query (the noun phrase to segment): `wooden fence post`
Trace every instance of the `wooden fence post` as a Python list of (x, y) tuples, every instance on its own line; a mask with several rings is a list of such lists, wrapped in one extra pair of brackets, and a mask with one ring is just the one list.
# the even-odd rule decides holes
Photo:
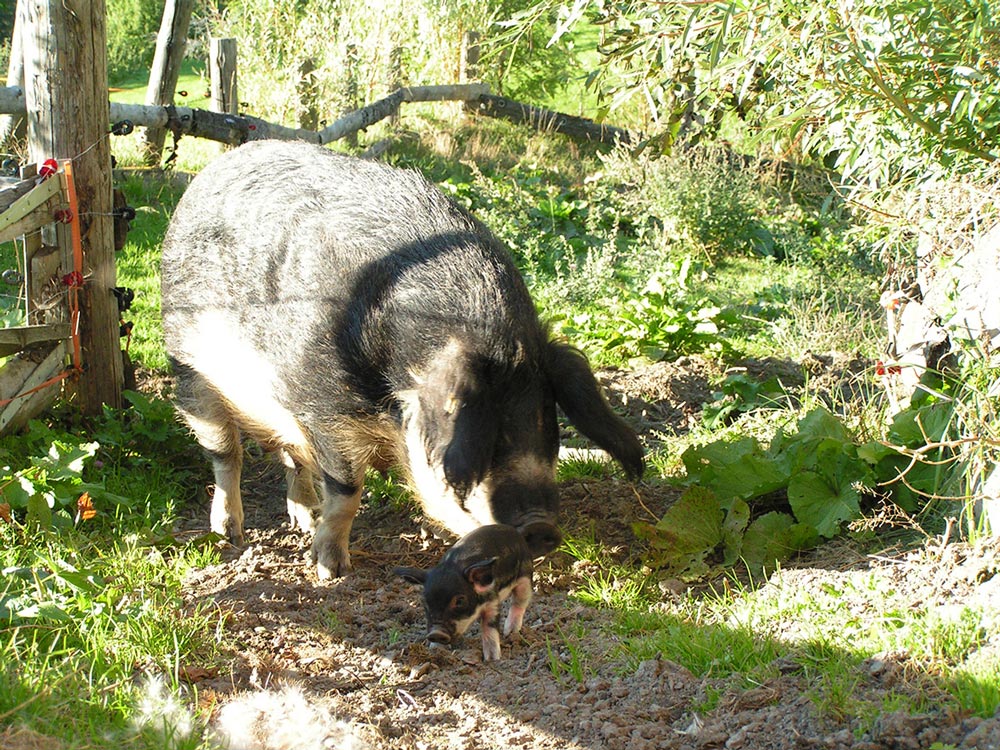
[(463, 35), (460, 56), (459, 83), (466, 83), (478, 80), (479, 76), (479, 59), (480, 53), (479, 42), (480, 36), (479, 32), (473, 31), (466, 31)]
[[(345, 52), (345, 69), (347, 77), (344, 93), (343, 109), (341, 116), (358, 109), (358, 97), (357, 74), (358, 56), (356, 44), (347, 44)], [(345, 139), (350, 147), (357, 147), (358, 141), (356, 131), (349, 134)]]
[[(389, 57), (389, 89), (391, 93), (403, 87), (403, 72), (402, 68), (403, 64), (403, 48), (398, 46), (391, 49)], [(389, 125), (394, 130), (399, 126), (399, 108), (389, 117)]]
[[(187, 36), (195, 0), (166, 0), (145, 99), (145, 105), (172, 105), (186, 46)], [(148, 166), (155, 166), (160, 164), (166, 131), (163, 127), (147, 128), (142, 139), (143, 159)]]
[(211, 86), (211, 107), (212, 111), (228, 114), (238, 114), (237, 59), (237, 41), (233, 38), (211, 38), (210, 43), (209, 63)]
[[(21, 32), (20, 12), (18, 7), (15, 12), (11, 42), (6, 86), (24, 88), (24, 62)], [(8, 144), (20, 140), (24, 140), (26, 136), (26, 117), (24, 113), (9, 115), (0, 115), (0, 147), (9, 147)], [(19, 7), (25, 0), (17, 0)]]
[[(79, 295), (81, 317), (80, 334), (83, 368), (75, 388), (83, 413), (99, 414), (104, 403), (120, 409), (123, 374), (123, 359), (120, 345), (118, 304), (113, 292), (116, 280), (112, 214), (111, 156), (109, 141), (109, 109), (106, 64), (105, 0), (35, 0), (18, 5), (22, 31), (29, 158), (33, 161), (73, 159), (82, 243), (85, 281)], [(68, 274), (74, 265), (64, 259), (60, 267)]]

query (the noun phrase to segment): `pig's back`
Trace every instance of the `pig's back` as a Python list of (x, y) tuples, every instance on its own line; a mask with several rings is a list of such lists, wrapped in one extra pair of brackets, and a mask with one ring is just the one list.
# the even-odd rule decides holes
[(164, 242), (162, 266), (162, 302), (167, 349), (174, 358), (187, 364), (223, 358), (212, 341), (240, 342), (243, 366), (268, 363), (291, 402), (317, 393), (310, 373), (319, 364), (366, 401), (387, 397), (407, 373), (454, 337), (475, 341), (488, 357), (504, 360), (540, 345), (541, 333), (528, 293), (508, 254), (485, 228), (417, 173), (330, 152), (307, 144), (264, 141), (247, 144), (217, 159), (193, 180), (179, 203)]

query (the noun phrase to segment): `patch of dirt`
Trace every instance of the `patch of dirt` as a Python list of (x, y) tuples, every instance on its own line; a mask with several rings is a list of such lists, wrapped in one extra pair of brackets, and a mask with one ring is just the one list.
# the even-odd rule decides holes
[[(355, 571), (343, 579), (322, 583), (306, 560), (310, 540), (287, 529), (279, 468), (263, 462), (248, 465), (245, 495), (247, 547), (224, 549), (223, 563), (192, 572), (184, 587), (188, 608), (212, 604), (224, 611), (230, 662), (224, 673), (197, 681), (200, 701), (213, 709), (216, 728), (234, 748), (504, 749), (508, 748), (642, 750), (828, 748), (832, 750), (919, 749), (939, 745), (983, 750), (1000, 749), (1000, 716), (985, 720), (938, 710), (933, 687), (905, 654), (884, 654), (868, 662), (854, 696), (876, 706), (894, 692), (923, 696), (928, 712), (915, 716), (889, 711), (875, 718), (823, 713), (816, 707), (814, 687), (798, 662), (776, 664), (775, 679), (747, 687), (739, 679), (696, 675), (665, 658), (652, 658), (628, 668), (614, 626), (614, 612), (583, 605), (571, 595), (584, 584), (584, 567), (558, 552), (536, 566), (535, 596), (520, 634), (503, 642), (503, 660), (482, 664), (478, 626), (453, 648), (429, 647), (422, 639), (425, 625), (418, 591), (389, 572), (396, 564), (428, 566), (437, 562), (447, 546), (421, 531), (418, 520), (380, 500), (367, 499), (356, 521), (351, 546)], [(1000, 551), (953, 545), (882, 557), (863, 556), (845, 542), (824, 545), (812, 556), (785, 567), (763, 587), (777, 597), (790, 587), (842, 587), (851, 576), (865, 575), (915, 604), (959, 605), (1000, 594)], [(722, 374), (707, 361), (693, 359), (603, 377), (611, 399), (648, 436), (686, 430)], [(619, 479), (574, 480), (562, 486), (564, 527), (571, 533), (602, 540), (620, 561), (637, 561), (640, 553), (629, 524), (659, 518), (676, 496), (669, 488), (630, 484)], [(208, 530), (207, 506), (186, 520), (186, 534)], [(844, 373), (830, 377), (833, 383), (851, 381)], [(677, 594), (665, 584), (664, 600)]]

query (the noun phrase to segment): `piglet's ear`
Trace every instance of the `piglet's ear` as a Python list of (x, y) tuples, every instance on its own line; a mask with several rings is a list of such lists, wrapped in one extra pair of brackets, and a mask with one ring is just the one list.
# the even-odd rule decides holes
[(477, 594), (483, 594), (492, 590), (495, 585), (495, 581), (493, 568), (497, 558), (494, 557), (489, 559), (474, 563), (465, 568), (463, 572), (465, 577), (473, 586)]
[(411, 583), (422, 585), (425, 583), (427, 576), (427, 570), (414, 567), (397, 567), (392, 570), (393, 575), (399, 576)]

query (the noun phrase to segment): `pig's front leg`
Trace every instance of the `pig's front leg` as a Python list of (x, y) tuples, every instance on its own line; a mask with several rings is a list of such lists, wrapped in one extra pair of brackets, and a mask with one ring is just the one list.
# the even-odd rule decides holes
[(317, 576), (322, 580), (345, 575), (351, 570), (350, 556), (348, 548), (350, 533), (354, 518), (360, 506), (362, 483), (360, 478), (352, 483), (342, 482), (324, 471), (322, 517), (316, 530), (312, 546), (312, 556), (317, 565)]
[(480, 622), (483, 657), (484, 661), (492, 661), (501, 659), (500, 633), (495, 624), (499, 610), (497, 602), (491, 602), (484, 606), (480, 614)]
[(528, 575), (517, 580), (512, 591), (513, 599), (504, 624), (503, 634), (505, 637), (517, 632), (521, 629), (524, 615), (533, 595), (532, 580)]

